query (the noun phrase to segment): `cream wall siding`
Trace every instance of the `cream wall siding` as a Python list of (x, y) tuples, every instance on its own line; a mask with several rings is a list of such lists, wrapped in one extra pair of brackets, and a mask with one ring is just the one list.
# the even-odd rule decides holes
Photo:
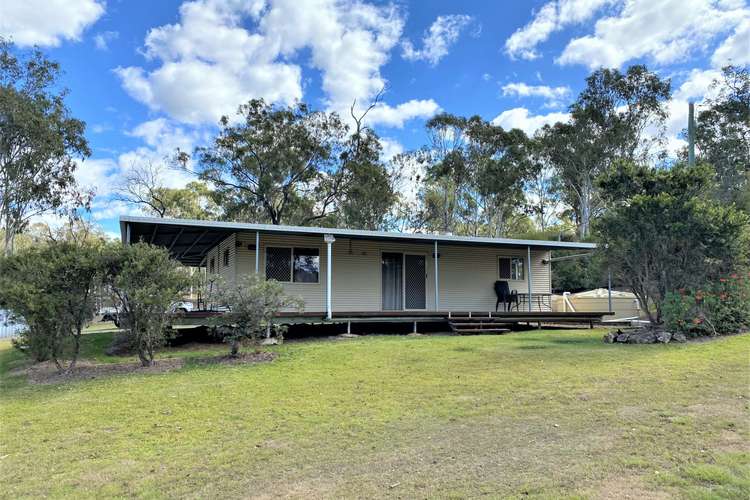
[[(499, 279), (499, 257), (522, 257), (524, 261), (524, 269), (526, 273), (527, 249), (509, 249), (486, 247), (465, 247), (445, 245), (439, 248), (440, 260), (439, 265), (440, 309), (458, 311), (493, 311), (497, 300), (494, 290), (494, 282)], [(531, 251), (532, 266), (532, 293), (549, 293), (551, 289), (550, 265), (541, 263), (545, 259), (549, 259), (549, 251)], [(523, 280), (509, 280), (509, 288), (523, 294), (528, 292), (527, 275)], [(538, 311), (538, 306), (534, 302), (533, 309)]]
[[(333, 245), (332, 303), (334, 312), (369, 311), (378, 311), (382, 310), (381, 256), (382, 252), (394, 252), (421, 254), (426, 256), (426, 310), (435, 310), (433, 244), (417, 244), (338, 238)], [(498, 277), (498, 256), (518, 256), (523, 258), (526, 267), (526, 249), (501, 249), (489, 247), (439, 246), (440, 310), (494, 310), (496, 299), (493, 286)], [(282, 283), (287, 293), (299, 296), (305, 301), (305, 311), (323, 312), (326, 308), (326, 245), (321, 237), (270, 235), (260, 235), (260, 273), (265, 276), (265, 248), (269, 246), (292, 247), (315, 247), (320, 249), (320, 277), (318, 283)], [(549, 259), (550, 251), (532, 251), (532, 284), (534, 293), (549, 293), (551, 289), (550, 265), (541, 263), (543, 259)], [(255, 253), (247, 245), (255, 245), (255, 233), (238, 233), (236, 241), (241, 242), (236, 251), (236, 275), (254, 272), (255, 264)], [(511, 288), (523, 293), (527, 292), (527, 280), (509, 281)]]

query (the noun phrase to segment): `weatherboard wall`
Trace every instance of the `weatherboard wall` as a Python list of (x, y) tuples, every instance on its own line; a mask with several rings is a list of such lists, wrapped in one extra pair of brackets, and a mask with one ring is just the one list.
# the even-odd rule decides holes
[[(381, 256), (384, 251), (424, 255), (426, 259), (426, 310), (435, 310), (435, 286), (433, 245), (429, 244), (337, 238), (333, 246), (332, 300), (334, 312), (378, 311), (382, 309), (382, 283)], [(498, 278), (499, 270), (498, 257), (517, 256), (527, 259), (526, 249), (477, 246), (439, 245), (439, 310), (463, 310), (486, 311), (494, 310), (496, 300), (493, 285)], [(261, 275), (265, 274), (265, 248), (270, 247), (291, 247), (320, 248), (320, 273), (318, 283), (282, 283), (287, 293), (301, 297), (305, 303), (305, 311), (326, 311), (326, 268), (327, 264), (326, 245), (321, 237), (260, 234), (259, 265)], [(216, 272), (227, 282), (234, 282), (238, 277), (255, 271), (255, 232), (233, 234), (207, 254), (216, 258), (217, 266)], [(532, 288), (534, 293), (549, 293), (551, 289), (550, 265), (542, 262), (550, 256), (548, 250), (532, 250)], [(523, 280), (509, 280), (510, 288), (523, 293), (527, 292), (527, 283), (525, 275)], [(223, 253), (226, 248), (230, 250), (230, 266), (224, 266)], [(539, 310), (534, 303), (533, 310)]]

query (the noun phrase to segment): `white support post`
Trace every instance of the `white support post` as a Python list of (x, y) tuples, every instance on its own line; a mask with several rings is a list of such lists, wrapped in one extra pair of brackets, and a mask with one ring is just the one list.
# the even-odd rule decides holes
[(255, 271), (256, 277), (259, 273), (259, 267), (260, 245), (260, 236), (258, 231), (256, 231), (255, 246)]
[(130, 244), (131, 236), (131, 227), (129, 223), (126, 223), (126, 230), (125, 245)]
[(326, 234), (324, 237), (327, 247), (326, 285), (326, 297), (327, 317), (328, 321), (332, 319), (332, 245), (335, 240), (334, 236), (330, 234)]
[(435, 291), (435, 310), (438, 311), (440, 310), (439, 301), (439, 275), (438, 252), (438, 244), (436, 240), (434, 243), (434, 269), (435, 277), (434, 281)]
[(531, 269), (532, 265), (531, 256), (531, 248), (529, 245), (527, 248), (527, 272), (528, 294), (528, 311), (531, 312), (532, 310), (532, 276)]

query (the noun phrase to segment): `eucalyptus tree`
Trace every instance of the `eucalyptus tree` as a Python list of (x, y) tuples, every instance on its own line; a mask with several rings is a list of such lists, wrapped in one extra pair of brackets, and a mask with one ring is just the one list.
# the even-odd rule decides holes
[(586, 78), (586, 87), (570, 107), (570, 118), (568, 122), (545, 126), (539, 133), (539, 139), (560, 180), (563, 200), (573, 209), (581, 238), (588, 238), (592, 218), (599, 214), (604, 204), (596, 185), (596, 179), (618, 160), (625, 160), (646, 163), (658, 154), (663, 135), (664, 122), (667, 116), (666, 103), (671, 94), (671, 83), (648, 71), (644, 65), (630, 66), (624, 74), (616, 69), (599, 69)]
[(727, 202), (734, 202), (745, 211), (750, 212), (750, 73), (747, 67), (729, 66), (723, 68), (721, 78), (714, 81), (711, 88), (716, 94), (706, 99), (700, 106), (696, 122), (696, 142), (699, 160), (711, 164), (716, 171), (717, 185), (720, 200)]
[(42, 52), (36, 50), (29, 54), (17, 55), (12, 52), (10, 43), (0, 38), (0, 223), (3, 227), (5, 241), (4, 254), (12, 254), (14, 237), (23, 230), (33, 216), (65, 207), (86, 205), (88, 198), (77, 191), (74, 175), (77, 159), (83, 159), (91, 154), (84, 135), (85, 123), (72, 117), (65, 103), (66, 90), (59, 88), (60, 65), (46, 58)]
[(489, 123), (477, 116), (468, 118), (447, 114), (440, 114), (427, 121), (427, 128), (431, 143), (420, 154), (427, 165), (425, 183), (422, 193), (423, 217), (427, 229), (476, 235), (483, 234), (498, 236), (506, 233), (509, 221), (524, 203), (523, 184), (529, 173), (527, 154), (528, 140), (524, 133), (518, 130), (505, 131), (502, 127)]
[[(214, 185), (226, 211), (236, 217), (249, 216), (274, 224), (366, 225), (372, 227), (380, 224), (379, 216), (393, 203), (394, 195), (390, 193), (384, 166), (379, 160), (380, 146), (377, 136), (355, 119), (355, 131), (336, 114), (312, 110), (302, 102), (288, 107), (268, 104), (261, 99), (253, 99), (239, 108), (237, 121), (224, 116), (220, 123), (221, 129), (210, 145), (196, 149), (194, 156), (199, 178)], [(181, 152), (176, 159), (187, 169), (189, 157)]]

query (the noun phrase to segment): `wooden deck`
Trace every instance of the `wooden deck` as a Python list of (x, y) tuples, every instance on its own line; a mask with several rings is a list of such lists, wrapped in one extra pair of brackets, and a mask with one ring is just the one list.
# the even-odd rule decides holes
[[(327, 323), (370, 322), (434, 322), (449, 321), (456, 318), (471, 318), (489, 320), (494, 323), (514, 324), (521, 323), (565, 323), (588, 324), (599, 322), (606, 316), (613, 314), (608, 312), (564, 312), (542, 311), (500, 311), (496, 312), (480, 311), (358, 311), (334, 312), (332, 319), (327, 319), (325, 312), (308, 311), (306, 312), (282, 312), (277, 315), (279, 323), (297, 324), (306, 323), (314, 324)], [(221, 316), (222, 312), (212, 311), (191, 311), (184, 314), (176, 323), (197, 325), (205, 324), (207, 319)]]

